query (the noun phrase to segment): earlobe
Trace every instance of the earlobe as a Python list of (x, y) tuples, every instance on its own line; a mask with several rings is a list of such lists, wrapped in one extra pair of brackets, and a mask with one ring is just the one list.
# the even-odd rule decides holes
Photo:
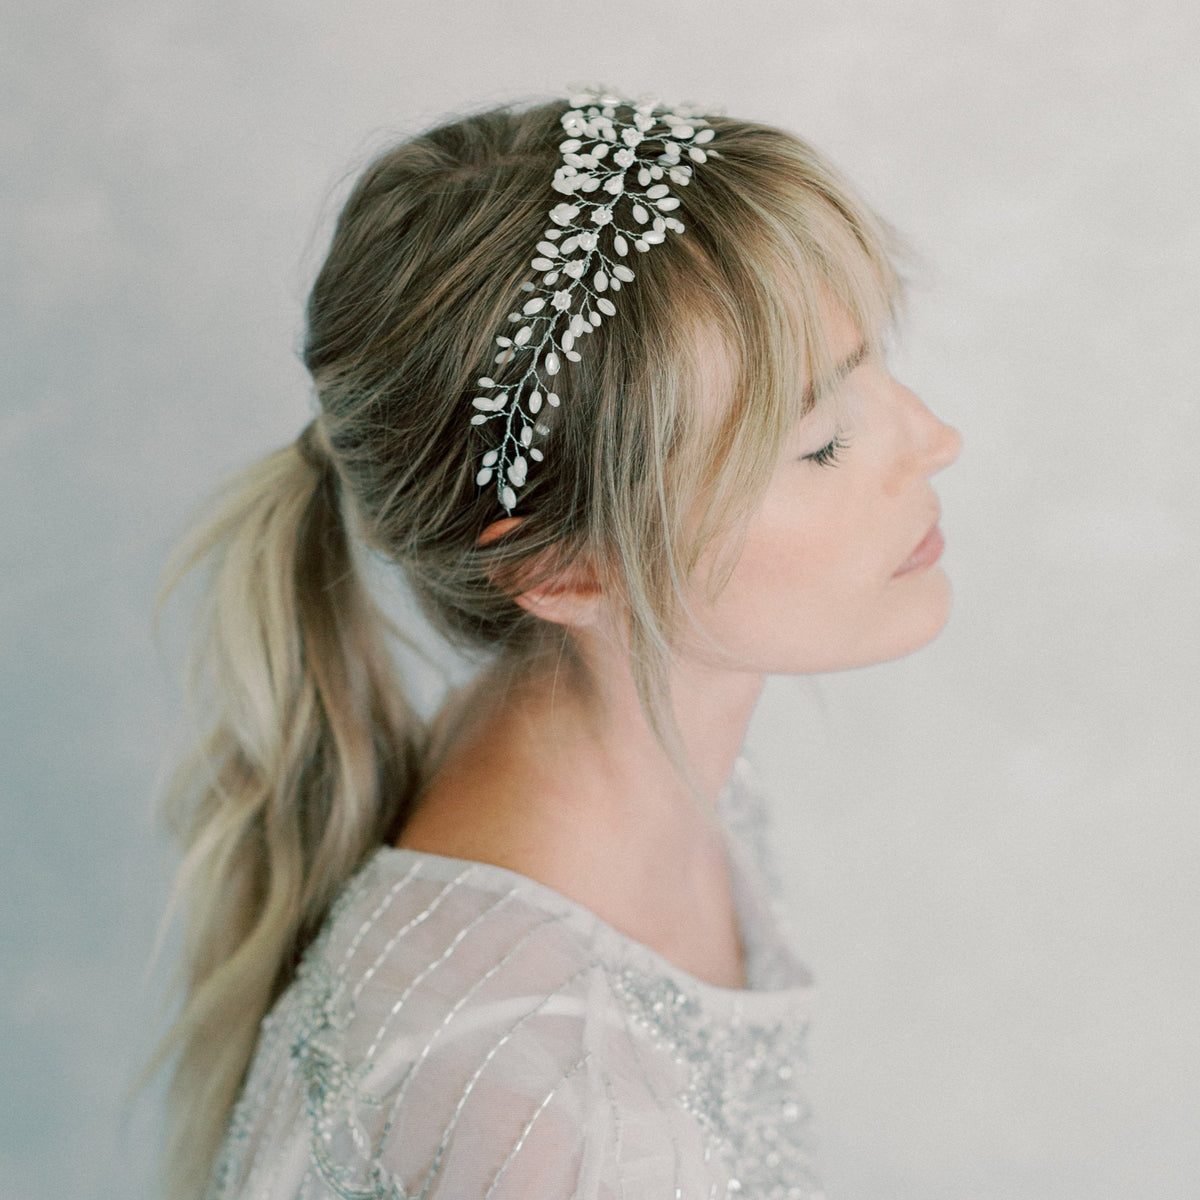
[(566, 626), (583, 627), (595, 624), (598, 618), (601, 592), (590, 576), (582, 579), (573, 578), (574, 568), (538, 587), (513, 596), (516, 603), (539, 619)]
[[(513, 594), (514, 601), (527, 611), (541, 619), (568, 626), (587, 626), (595, 623), (598, 613), (600, 590), (591, 571), (577, 563), (564, 569), (536, 588)], [(508, 517), (494, 521), (485, 528), (477, 540), (477, 547), (485, 547), (505, 536), (524, 519), (519, 517)]]

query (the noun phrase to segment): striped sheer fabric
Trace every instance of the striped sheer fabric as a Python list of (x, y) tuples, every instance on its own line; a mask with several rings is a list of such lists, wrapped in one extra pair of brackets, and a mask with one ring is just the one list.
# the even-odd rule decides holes
[(434, 1200), (669, 1200), (731, 1196), (808, 1200), (819, 1195), (806, 1152), (802, 1049), (811, 983), (784, 938), (763, 852), (764, 813), (748, 761), (740, 757), (720, 800), (747, 963), (748, 989), (726, 989), (697, 980), (562, 895), (505, 868), (382, 846), (345, 888), (292, 984), (263, 1023), (259, 1044), (207, 1193), (208, 1200)]

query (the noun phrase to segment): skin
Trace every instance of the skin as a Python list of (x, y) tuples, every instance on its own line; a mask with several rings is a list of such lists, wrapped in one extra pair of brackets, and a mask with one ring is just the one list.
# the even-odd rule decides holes
[[(604, 597), (586, 573), (575, 572), (515, 598), (531, 612), (569, 627), (596, 684), (588, 695), (577, 694), (559, 677), (532, 678), (506, 692), (500, 704), (486, 675), (450, 703), (434, 731), (442, 752), (397, 844), (429, 852), (504, 865), (557, 890), (702, 980), (727, 987), (744, 987), (745, 973), (724, 853), (710, 806), (730, 773), (767, 674), (825, 673), (907, 655), (936, 636), (948, 617), (951, 588), (940, 564), (896, 574), (938, 518), (939, 504), (929, 480), (960, 453), (960, 435), (939, 420), (873, 356), (861, 357), (861, 335), (845, 313), (830, 304), (826, 324), (834, 351), (849, 366), (841, 381), (792, 430), (725, 589), (711, 602), (693, 600), (697, 626), (680, 648), (672, 678), (672, 698), (684, 743), (710, 805), (708, 812), (693, 802), (646, 724)], [(833, 463), (815, 460), (836, 437), (844, 446)], [(482, 540), (504, 535), (517, 519), (507, 518), (488, 528)], [(714, 545), (701, 562), (702, 573), (714, 564), (722, 548)]]

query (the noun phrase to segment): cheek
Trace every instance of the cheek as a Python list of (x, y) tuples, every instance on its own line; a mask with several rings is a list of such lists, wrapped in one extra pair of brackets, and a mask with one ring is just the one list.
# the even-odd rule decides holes
[(798, 499), (783, 497), (764, 508), (747, 538), (747, 559), (765, 584), (775, 579), (812, 592), (839, 590), (847, 580), (859, 575), (866, 553), (861, 522), (856, 519), (853, 498), (828, 488), (825, 494)]
[(795, 502), (766, 504), (748, 530), (743, 552), (718, 605), (733, 610), (745, 618), (770, 620), (774, 614), (791, 619), (804, 617), (809, 628), (818, 616), (825, 625), (832, 610), (862, 601), (863, 584), (867, 577), (864, 548), (847, 505), (810, 501), (802, 511)]

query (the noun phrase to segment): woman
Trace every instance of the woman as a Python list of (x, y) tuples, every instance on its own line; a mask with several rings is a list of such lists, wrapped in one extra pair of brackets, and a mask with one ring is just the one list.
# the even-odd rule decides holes
[[(171, 582), (206, 560), (213, 569), (196, 664), (210, 675), (212, 726), (170, 783), (168, 801), (188, 850), (180, 881), (189, 909), (182, 1015), (163, 1052), (176, 1054), (169, 1194), (221, 1197), (672, 1197), (816, 1195), (804, 1145), (799, 1050), (809, 978), (780, 935), (762, 843), (762, 815), (740, 744), (766, 674), (827, 671), (893, 658), (927, 643), (945, 622), (949, 597), (930, 475), (955, 459), (960, 440), (889, 374), (880, 350), (899, 296), (885, 229), (815, 150), (775, 128), (595, 92), (519, 111), (507, 107), (448, 123), (387, 152), (366, 170), (347, 202), (309, 302), (305, 354), (322, 410), (296, 441), (243, 473), (219, 510), (178, 550)], [(401, 568), (430, 621), (481, 668), (427, 730), (408, 704), (355, 557), (367, 547)]]

